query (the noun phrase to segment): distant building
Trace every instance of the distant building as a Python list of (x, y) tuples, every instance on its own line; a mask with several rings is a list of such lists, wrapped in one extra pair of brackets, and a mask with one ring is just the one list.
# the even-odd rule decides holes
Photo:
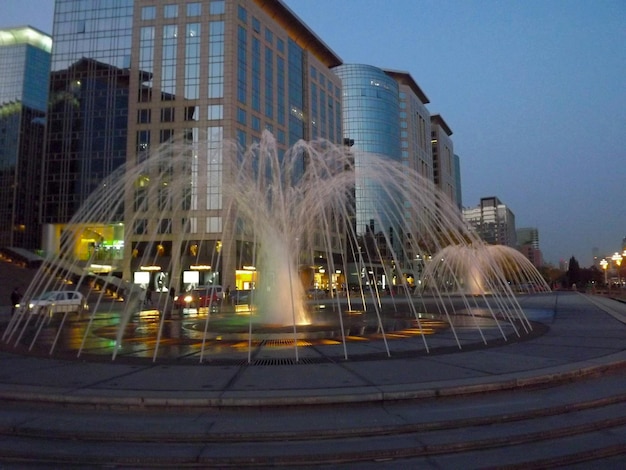
[(543, 265), (543, 259), (539, 244), (539, 233), (537, 228), (527, 227), (525, 228), (521, 228), (516, 230), (518, 249), (521, 252), (532, 262), (534, 266), (538, 268)]
[(463, 216), (465, 220), (478, 234), (486, 243), (504, 245), (516, 248), (517, 242), (514, 213), (496, 197), (481, 198), (480, 203), (477, 207), (463, 209)]
[(539, 249), (539, 236), (538, 229), (533, 227), (527, 227), (523, 228), (516, 229), (517, 241), (519, 246), (527, 245), (531, 245), (534, 249)]
[(29, 26), (0, 29), (0, 246), (10, 246), (29, 249), (38, 248), (40, 244), (39, 205), (39, 183), (41, 176), (41, 163), (47, 102), (47, 89), (52, 41), (50, 36)]

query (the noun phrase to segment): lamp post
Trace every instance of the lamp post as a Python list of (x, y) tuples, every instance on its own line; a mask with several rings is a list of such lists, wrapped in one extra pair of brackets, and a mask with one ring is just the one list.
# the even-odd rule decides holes
[(608, 264), (609, 264), (607, 260), (603, 258), (600, 262), (600, 265), (604, 271), (605, 275), (605, 286), (608, 286), (608, 280), (607, 276)]
[(618, 281), (618, 285), (621, 289), (621, 282), (620, 269), (621, 263), (623, 259), (622, 254), (621, 256), (618, 252), (614, 253), (614, 254), (611, 259), (614, 261), (617, 266)]

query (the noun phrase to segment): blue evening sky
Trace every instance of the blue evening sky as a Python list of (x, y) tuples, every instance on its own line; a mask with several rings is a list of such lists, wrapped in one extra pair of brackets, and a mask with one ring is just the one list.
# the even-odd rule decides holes
[[(517, 227), (537, 226), (545, 259), (555, 264), (574, 255), (583, 267), (592, 264), (592, 247), (598, 247), (601, 257), (619, 250), (626, 231), (626, 2), (622, 0), (340, 0), (284, 0), (287, 5), (346, 63), (361, 63), (409, 72), (430, 100), (429, 112), (441, 114), (453, 131), (454, 149), (461, 159), (463, 203), (465, 207), (476, 206), (482, 196), (497, 196), (515, 213)], [(0, 0), (0, 27), (28, 24), (50, 33), (54, 0)]]

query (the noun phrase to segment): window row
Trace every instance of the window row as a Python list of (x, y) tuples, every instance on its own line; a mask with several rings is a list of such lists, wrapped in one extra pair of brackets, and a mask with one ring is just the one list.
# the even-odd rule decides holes
[[(224, 118), (223, 105), (219, 104), (213, 104), (207, 106), (206, 120), (220, 120)], [(160, 122), (176, 122), (176, 107), (167, 107), (154, 111), (159, 113), (159, 118)], [(183, 115), (183, 121), (200, 121), (200, 106), (189, 106), (182, 109)], [(148, 124), (152, 122), (152, 109), (145, 108), (137, 110), (137, 124)]]
[[(162, 17), (167, 19), (178, 18), (183, 9), (187, 17), (196, 17), (201, 15), (203, 3), (201, 2), (192, 2), (194, 3), (189, 3), (184, 6), (176, 4), (167, 4), (162, 7), (161, 13)], [(222, 15), (225, 11), (225, 0), (213, 0), (208, 5), (209, 9), (208, 10), (210, 15)], [(146, 21), (155, 20), (157, 17), (157, 6), (144, 6), (141, 10), (141, 20)]]

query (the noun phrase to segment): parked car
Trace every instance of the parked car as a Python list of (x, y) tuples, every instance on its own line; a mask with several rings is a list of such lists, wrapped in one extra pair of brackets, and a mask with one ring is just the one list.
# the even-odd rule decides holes
[(231, 293), (231, 300), (233, 304), (250, 304), (252, 295), (252, 290), (248, 289), (243, 289), (241, 290), (236, 290)]
[(224, 292), (221, 285), (210, 285), (208, 286), (200, 286), (189, 291), (175, 296), (174, 299), (174, 305), (178, 308), (198, 308), (216, 305), (222, 301)]
[(50, 314), (72, 312), (81, 313), (89, 310), (86, 300), (82, 293), (77, 291), (48, 291), (30, 300), (28, 304), (28, 310), (32, 313), (45, 313)]
[(308, 289), (306, 294), (308, 299), (321, 299), (326, 297), (327, 296), (327, 292), (325, 290), (316, 288), (310, 288), (312, 289)]

